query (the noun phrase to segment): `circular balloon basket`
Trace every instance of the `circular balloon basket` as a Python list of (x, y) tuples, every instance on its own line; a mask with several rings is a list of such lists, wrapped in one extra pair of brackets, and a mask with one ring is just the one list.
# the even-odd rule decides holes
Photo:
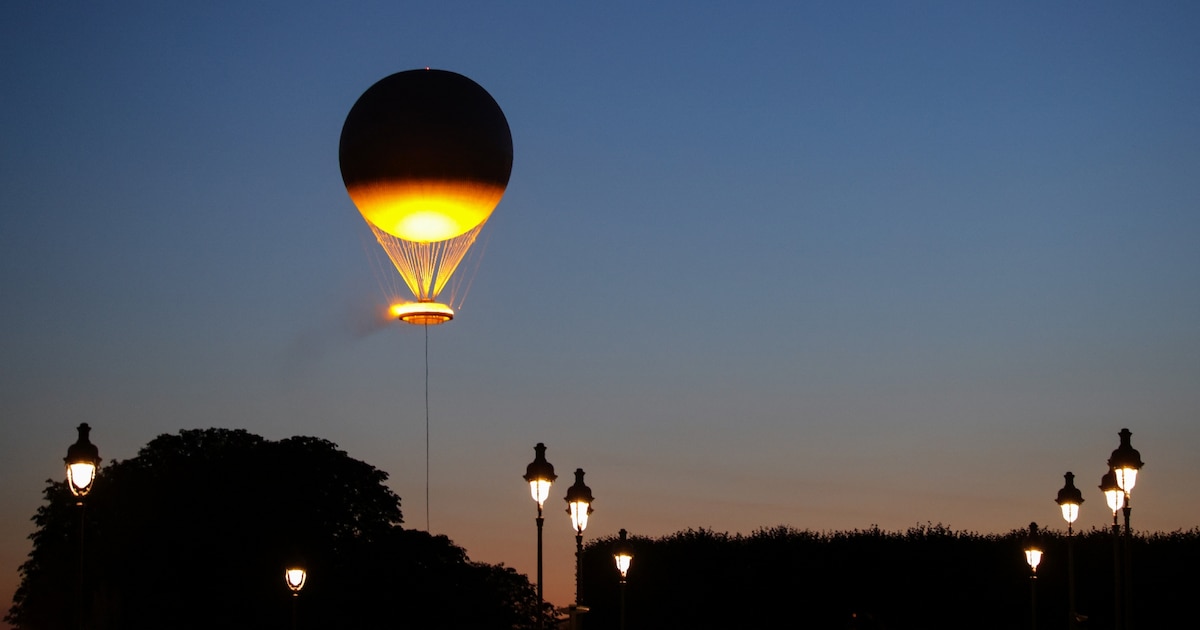
[(391, 310), (392, 315), (403, 322), (416, 325), (435, 325), (444, 323), (453, 319), (454, 315), (453, 309), (445, 304), (434, 302), (417, 302), (392, 305)]

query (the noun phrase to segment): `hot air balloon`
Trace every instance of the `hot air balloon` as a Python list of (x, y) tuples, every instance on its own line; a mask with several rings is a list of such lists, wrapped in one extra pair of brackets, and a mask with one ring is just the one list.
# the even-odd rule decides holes
[(437, 299), (505, 192), (512, 168), (512, 139), (505, 116), (491, 95), (471, 79), (451, 71), (422, 69), (395, 73), (377, 82), (361, 95), (348, 114), (342, 130), (339, 149), (340, 169), (347, 192), (416, 300), (391, 307), (393, 315), (412, 324), (440, 324), (453, 318), (454, 310)]

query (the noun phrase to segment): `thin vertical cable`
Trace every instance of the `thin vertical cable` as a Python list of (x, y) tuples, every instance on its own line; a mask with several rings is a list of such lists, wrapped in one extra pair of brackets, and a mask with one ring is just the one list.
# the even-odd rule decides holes
[(426, 409), (425, 420), (425, 455), (426, 459), (425, 466), (425, 494), (426, 530), (431, 533), (430, 518), (430, 432), (429, 389), (429, 338), (428, 333), (429, 325), (424, 323), (425, 339), (425, 405)]

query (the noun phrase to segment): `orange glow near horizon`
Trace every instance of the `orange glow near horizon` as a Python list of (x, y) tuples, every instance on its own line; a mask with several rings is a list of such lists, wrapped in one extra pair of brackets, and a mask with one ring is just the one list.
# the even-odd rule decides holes
[(371, 224), (386, 233), (403, 240), (421, 243), (439, 242), (460, 236), (486, 221), (504, 194), (504, 187), (476, 182), (427, 180), (415, 182), (394, 182), (384, 181), (348, 187), (348, 193), (364, 218)]

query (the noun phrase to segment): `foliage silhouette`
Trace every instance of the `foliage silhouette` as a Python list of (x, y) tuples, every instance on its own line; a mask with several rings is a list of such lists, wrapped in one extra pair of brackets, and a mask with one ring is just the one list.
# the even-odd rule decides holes
[[(631, 537), (636, 553), (626, 581), (626, 626), (631, 630), (658, 628), (785, 628), (921, 630), (952, 629), (1028, 629), (1031, 615), (1029, 569), (1021, 549), (1028, 532), (1024, 528), (1001, 534), (958, 533), (941, 524), (923, 524), (902, 532), (884, 532), (876, 528), (843, 532), (815, 532), (784, 527), (762, 529), (748, 535), (689, 529), (658, 539)], [(1142, 628), (1194, 626), (1185, 607), (1200, 587), (1194, 568), (1200, 560), (1200, 528), (1185, 532), (1134, 536), (1135, 621)], [(1082, 628), (1112, 628), (1113, 540), (1108, 530), (1094, 530), (1075, 535), (1077, 609), (1089, 618)], [(591, 607), (585, 623), (588, 630), (619, 628), (619, 578), (612, 555), (615, 536), (591, 541), (584, 550), (584, 604)], [(1065, 628), (1067, 623), (1067, 538), (1065, 533), (1042, 530), (1041, 541), (1045, 554), (1038, 570), (1038, 627)]]
[[(400, 499), (385, 484), (387, 474), (349, 456), (329, 441), (306, 436), (273, 442), (241, 430), (207, 429), (160, 436), (141, 449), (136, 457), (104, 466), (84, 507), (78, 508), (63, 482), (50, 481), (45, 491), (46, 502), (33, 518), (37, 526), (29, 559), (21, 566), (21, 582), (6, 620), (23, 629), (77, 628), (80, 599), (88, 630), (170, 628), (290, 628), (292, 604), (296, 604), (299, 628), (533, 628), (546, 613), (527, 578), (508, 568), (473, 562), (445, 537), (403, 529)], [(295, 603), (283, 580), (284, 564), (302, 560), (310, 577)], [(85, 576), (81, 597), (76, 591), (81, 565)]]

